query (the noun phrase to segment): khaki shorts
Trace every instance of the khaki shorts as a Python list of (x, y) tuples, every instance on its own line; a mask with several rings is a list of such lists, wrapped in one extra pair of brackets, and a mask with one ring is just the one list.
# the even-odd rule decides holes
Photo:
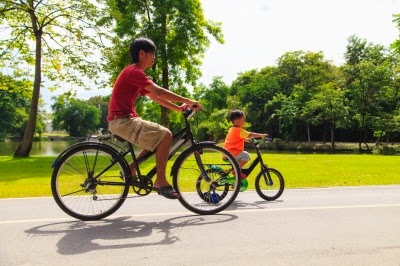
[(170, 130), (156, 123), (144, 120), (139, 117), (134, 118), (122, 118), (113, 120), (109, 122), (109, 129), (112, 133), (117, 135), (128, 141), (133, 144), (138, 146), (143, 149), (151, 151), (154, 151)]

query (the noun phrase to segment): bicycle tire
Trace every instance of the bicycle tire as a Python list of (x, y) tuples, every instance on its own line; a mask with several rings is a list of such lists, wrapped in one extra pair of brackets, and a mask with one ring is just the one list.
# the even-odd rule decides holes
[[(106, 145), (99, 143), (87, 143), (81, 145), (75, 146), (58, 159), (52, 174), (51, 185), (52, 194), (57, 204), (64, 212), (73, 217), (84, 221), (97, 220), (107, 217), (119, 209), (124, 202), (129, 190), (130, 184), (126, 178), (131, 175), (126, 162), (118, 154), (114, 149)], [(111, 167), (107, 169), (105, 168), (115, 161), (116, 163)]]
[[(284, 190), (284, 179), (282, 175), (278, 170), (271, 168), (263, 168), (257, 176), (255, 180), (255, 188), (258, 195), (262, 198), (268, 201), (272, 201), (278, 199), (282, 194)], [(269, 173), (269, 177), (272, 179), (269, 181), (264, 178), (268, 179), (267, 170)], [(272, 181), (269, 185), (268, 183)]]
[[(200, 143), (187, 149), (180, 154), (175, 163), (172, 169), (173, 185), (175, 190), (180, 194), (179, 201), (185, 208), (197, 214), (204, 215), (215, 214), (227, 208), (236, 198), (239, 192), (240, 186), (240, 169), (238, 163), (230, 153), (223, 148), (211, 143)], [(200, 155), (202, 165), (200, 168), (195, 156)], [(204, 178), (201, 168), (203, 167), (208, 176)]]

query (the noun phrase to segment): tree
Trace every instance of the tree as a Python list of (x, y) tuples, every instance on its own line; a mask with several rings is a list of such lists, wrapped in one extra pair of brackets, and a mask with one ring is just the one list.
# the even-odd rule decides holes
[(25, 80), (16, 80), (10, 76), (4, 75), (0, 73), (0, 136), (0, 140), (4, 140), (8, 136), (17, 132), (21, 131), (22, 124), (18, 125), (24, 121), (20, 116), (20, 113), (23, 117), (27, 112), (29, 105), (28, 97), (31, 92), (31, 85), (29, 81)]
[(332, 148), (335, 149), (335, 131), (338, 126), (342, 126), (343, 127), (348, 116), (347, 108), (345, 105), (345, 95), (343, 90), (334, 83), (334, 82), (322, 85), (320, 91), (313, 95), (311, 100), (307, 102), (307, 103), (304, 109), (311, 109), (310, 114), (314, 114), (314, 119), (311, 120), (312, 123), (316, 124), (322, 121), (330, 126), (330, 139)]
[(317, 92), (321, 86), (333, 81), (334, 77), (332, 72), (333, 66), (326, 60), (325, 60), (322, 52), (315, 53), (311, 52), (296, 51), (285, 53), (282, 57), (278, 59), (278, 70), (281, 86), (285, 89), (281, 90), (291, 96), (296, 104), (298, 102), (298, 110), (296, 113), (296, 118), (301, 122), (306, 124), (307, 140), (311, 142), (311, 135), (310, 124), (312, 124), (314, 120), (314, 110), (310, 109), (311, 105), (307, 105), (307, 104)]
[[(73, 82), (81, 85), (85, 84), (78, 78), (83, 74), (89, 77), (93, 77), (97, 74), (98, 65), (92, 56), (102, 45), (96, 34), (97, 27), (96, 22), (98, 15), (98, 7), (101, 3), (96, 6), (89, 0), (76, 1), (72, 0), (59, 1), (53, 0), (1, 0), (0, 5), (0, 25), (4, 26), (3, 30), (6, 34), (2, 35), (0, 43), (0, 58), (8, 68), (19, 70), (19, 75), (31, 75), (20, 71), (23, 62), (34, 66), (33, 87), (28, 122), (22, 140), (14, 154), (14, 157), (29, 156), (36, 124), (40, 92), (43, 75), (51, 81), (58, 81)], [(100, 31), (103, 35), (108, 31)]]
[(110, 95), (106, 96), (96, 96), (92, 97), (86, 101), (87, 103), (88, 104), (96, 107), (100, 110), (101, 114), (100, 121), (98, 125), (98, 129), (103, 133), (107, 133), (108, 129), (108, 124), (107, 120), (108, 112), (108, 107), (110, 99)]
[(225, 135), (227, 132), (227, 128), (225, 127), (225, 123), (229, 114), (229, 110), (227, 108), (227, 100), (230, 90), (228, 86), (222, 81), (222, 77), (214, 77), (211, 83), (208, 87), (203, 84), (199, 86), (194, 88), (193, 94), (196, 99), (201, 99), (202, 105), (205, 111), (204, 113), (199, 113), (197, 117), (200, 121), (199, 125), (195, 130), (195, 134), (197, 134), (197, 137), (201, 139), (206, 139), (219, 140), (224, 139)]
[(273, 113), (268, 107), (268, 102), (281, 90), (276, 76), (276, 67), (265, 67), (259, 71), (251, 70), (243, 73), (232, 83), (231, 96), (237, 95), (240, 105), (235, 107), (241, 109), (246, 109), (246, 119), (251, 125), (251, 130), (255, 132), (267, 132), (267, 122), (272, 120), (269, 119)]
[(373, 127), (373, 118), (379, 115), (381, 108), (380, 103), (385, 102), (388, 88), (392, 86), (394, 76), (391, 67), (391, 59), (388, 54), (388, 50), (382, 46), (373, 44), (359, 38), (353, 35), (348, 40), (347, 50), (345, 54), (346, 64), (344, 67), (344, 71), (346, 78), (346, 85), (349, 99), (351, 104), (351, 108), (356, 112), (356, 119), (359, 125), (360, 134), (359, 137), (359, 150), (362, 150), (361, 144), (364, 143), (367, 145), (367, 131)]
[[(114, 31), (117, 35), (112, 39), (113, 47), (106, 51), (106, 59), (105, 68), (111, 75), (114, 80), (121, 69), (130, 63), (128, 52), (129, 43), (137, 36), (146, 36), (152, 39), (157, 45), (157, 62), (149, 73), (154, 81), (166, 89), (173, 90), (185, 84), (194, 85), (201, 75), (200, 68), (202, 58), (210, 43), (209, 37), (214, 37), (218, 42), (223, 43), (223, 39), (220, 24), (205, 19), (203, 13), (200, 0), (175, 1), (171, 0), (150, 0), (146, 1), (134, 0), (120, 0), (118, 1), (109, 1), (110, 13), (109, 18), (116, 23)], [(169, 121), (166, 109), (162, 107), (161, 112), (161, 123), (168, 127)]]
[(57, 129), (66, 130), (71, 137), (79, 137), (86, 136), (91, 133), (97, 133), (99, 127), (101, 112), (97, 106), (91, 105), (88, 102), (73, 98), (71, 94), (65, 94), (57, 97), (56, 102), (51, 106), (54, 112), (53, 117), (53, 128)]

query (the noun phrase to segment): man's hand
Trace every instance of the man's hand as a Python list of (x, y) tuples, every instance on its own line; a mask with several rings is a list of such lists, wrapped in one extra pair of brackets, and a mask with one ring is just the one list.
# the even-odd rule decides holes
[(201, 110), (203, 109), (199, 102), (197, 101), (189, 100), (189, 103), (188, 104), (191, 109), (196, 110)]

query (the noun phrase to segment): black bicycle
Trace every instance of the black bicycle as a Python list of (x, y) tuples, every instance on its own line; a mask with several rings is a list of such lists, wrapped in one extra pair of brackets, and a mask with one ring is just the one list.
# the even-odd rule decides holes
[[(114, 135), (109, 135), (74, 144), (69, 147), (60, 154), (52, 164), (53, 170), (51, 182), (51, 188), (54, 199), (60, 208), (69, 215), (80, 220), (97, 220), (108, 216), (118, 210), (128, 196), (129, 187), (132, 187), (134, 192), (141, 197), (152, 193), (153, 183), (152, 179), (156, 173), (155, 165), (145, 176), (141, 173), (139, 164), (151, 156), (156, 152), (150, 152), (140, 158), (136, 157), (132, 144)], [(180, 195), (179, 200), (184, 207), (195, 213), (204, 215), (217, 213), (228, 207), (236, 198), (240, 189), (240, 169), (237, 162), (229, 152), (210, 141), (200, 142), (195, 140), (190, 127), (189, 120), (195, 112), (188, 107), (182, 112), (186, 126), (173, 135), (173, 143), (169, 153), (169, 160), (175, 154), (179, 152), (183, 145), (188, 143), (188, 147), (180, 152), (171, 169), (172, 183), (174, 188)], [(215, 169), (222, 169), (225, 174), (225, 169), (232, 169), (237, 173), (229, 182), (225, 182), (226, 175)], [(133, 177), (126, 158), (130, 154), (138, 172)]]
[[(260, 152), (260, 145), (266, 141), (270, 141), (273, 139), (267, 138), (263, 140), (251, 139), (250, 140), (256, 150), (257, 158), (252, 161), (250, 165), (246, 168), (242, 168), (242, 173), (248, 176), (256, 167), (259, 164), (261, 168), (255, 180), (255, 188), (258, 195), (262, 198), (268, 201), (272, 201), (278, 199), (282, 194), (284, 190), (284, 179), (281, 173), (277, 170), (268, 166), (263, 159)], [(245, 179), (241, 182), (247, 182), (247, 179)], [(243, 187), (247, 187), (247, 185), (243, 186), (241, 190), (243, 191)]]
[[(242, 173), (248, 176), (256, 169), (257, 165), (260, 165), (260, 171), (256, 177), (255, 182), (255, 188), (258, 195), (262, 198), (268, 201), (272, 201), (278, 199), (282, 194), (284, 190), (284, 179), (281, 173), (277, 170), (268, 166), (264, 161), (260, 152), (260, 145), (268, 141), (273, 141), (269, 138), (264, 139), (250, 139), (250, 141), (254, 146), (257, 156), (255, 160), (253, 160), (249, 166), (241, 169)], [(242, 179), (240, 186), (240, 192), (247, 190), (248, 186), (248, 179)], [(227, 178), (226, 182), (231, 182), (232, 187), (235, 181), (236, 177), (232, 176)], [(225, 170), (226, 175), (231, 175), (235, 171)]]

